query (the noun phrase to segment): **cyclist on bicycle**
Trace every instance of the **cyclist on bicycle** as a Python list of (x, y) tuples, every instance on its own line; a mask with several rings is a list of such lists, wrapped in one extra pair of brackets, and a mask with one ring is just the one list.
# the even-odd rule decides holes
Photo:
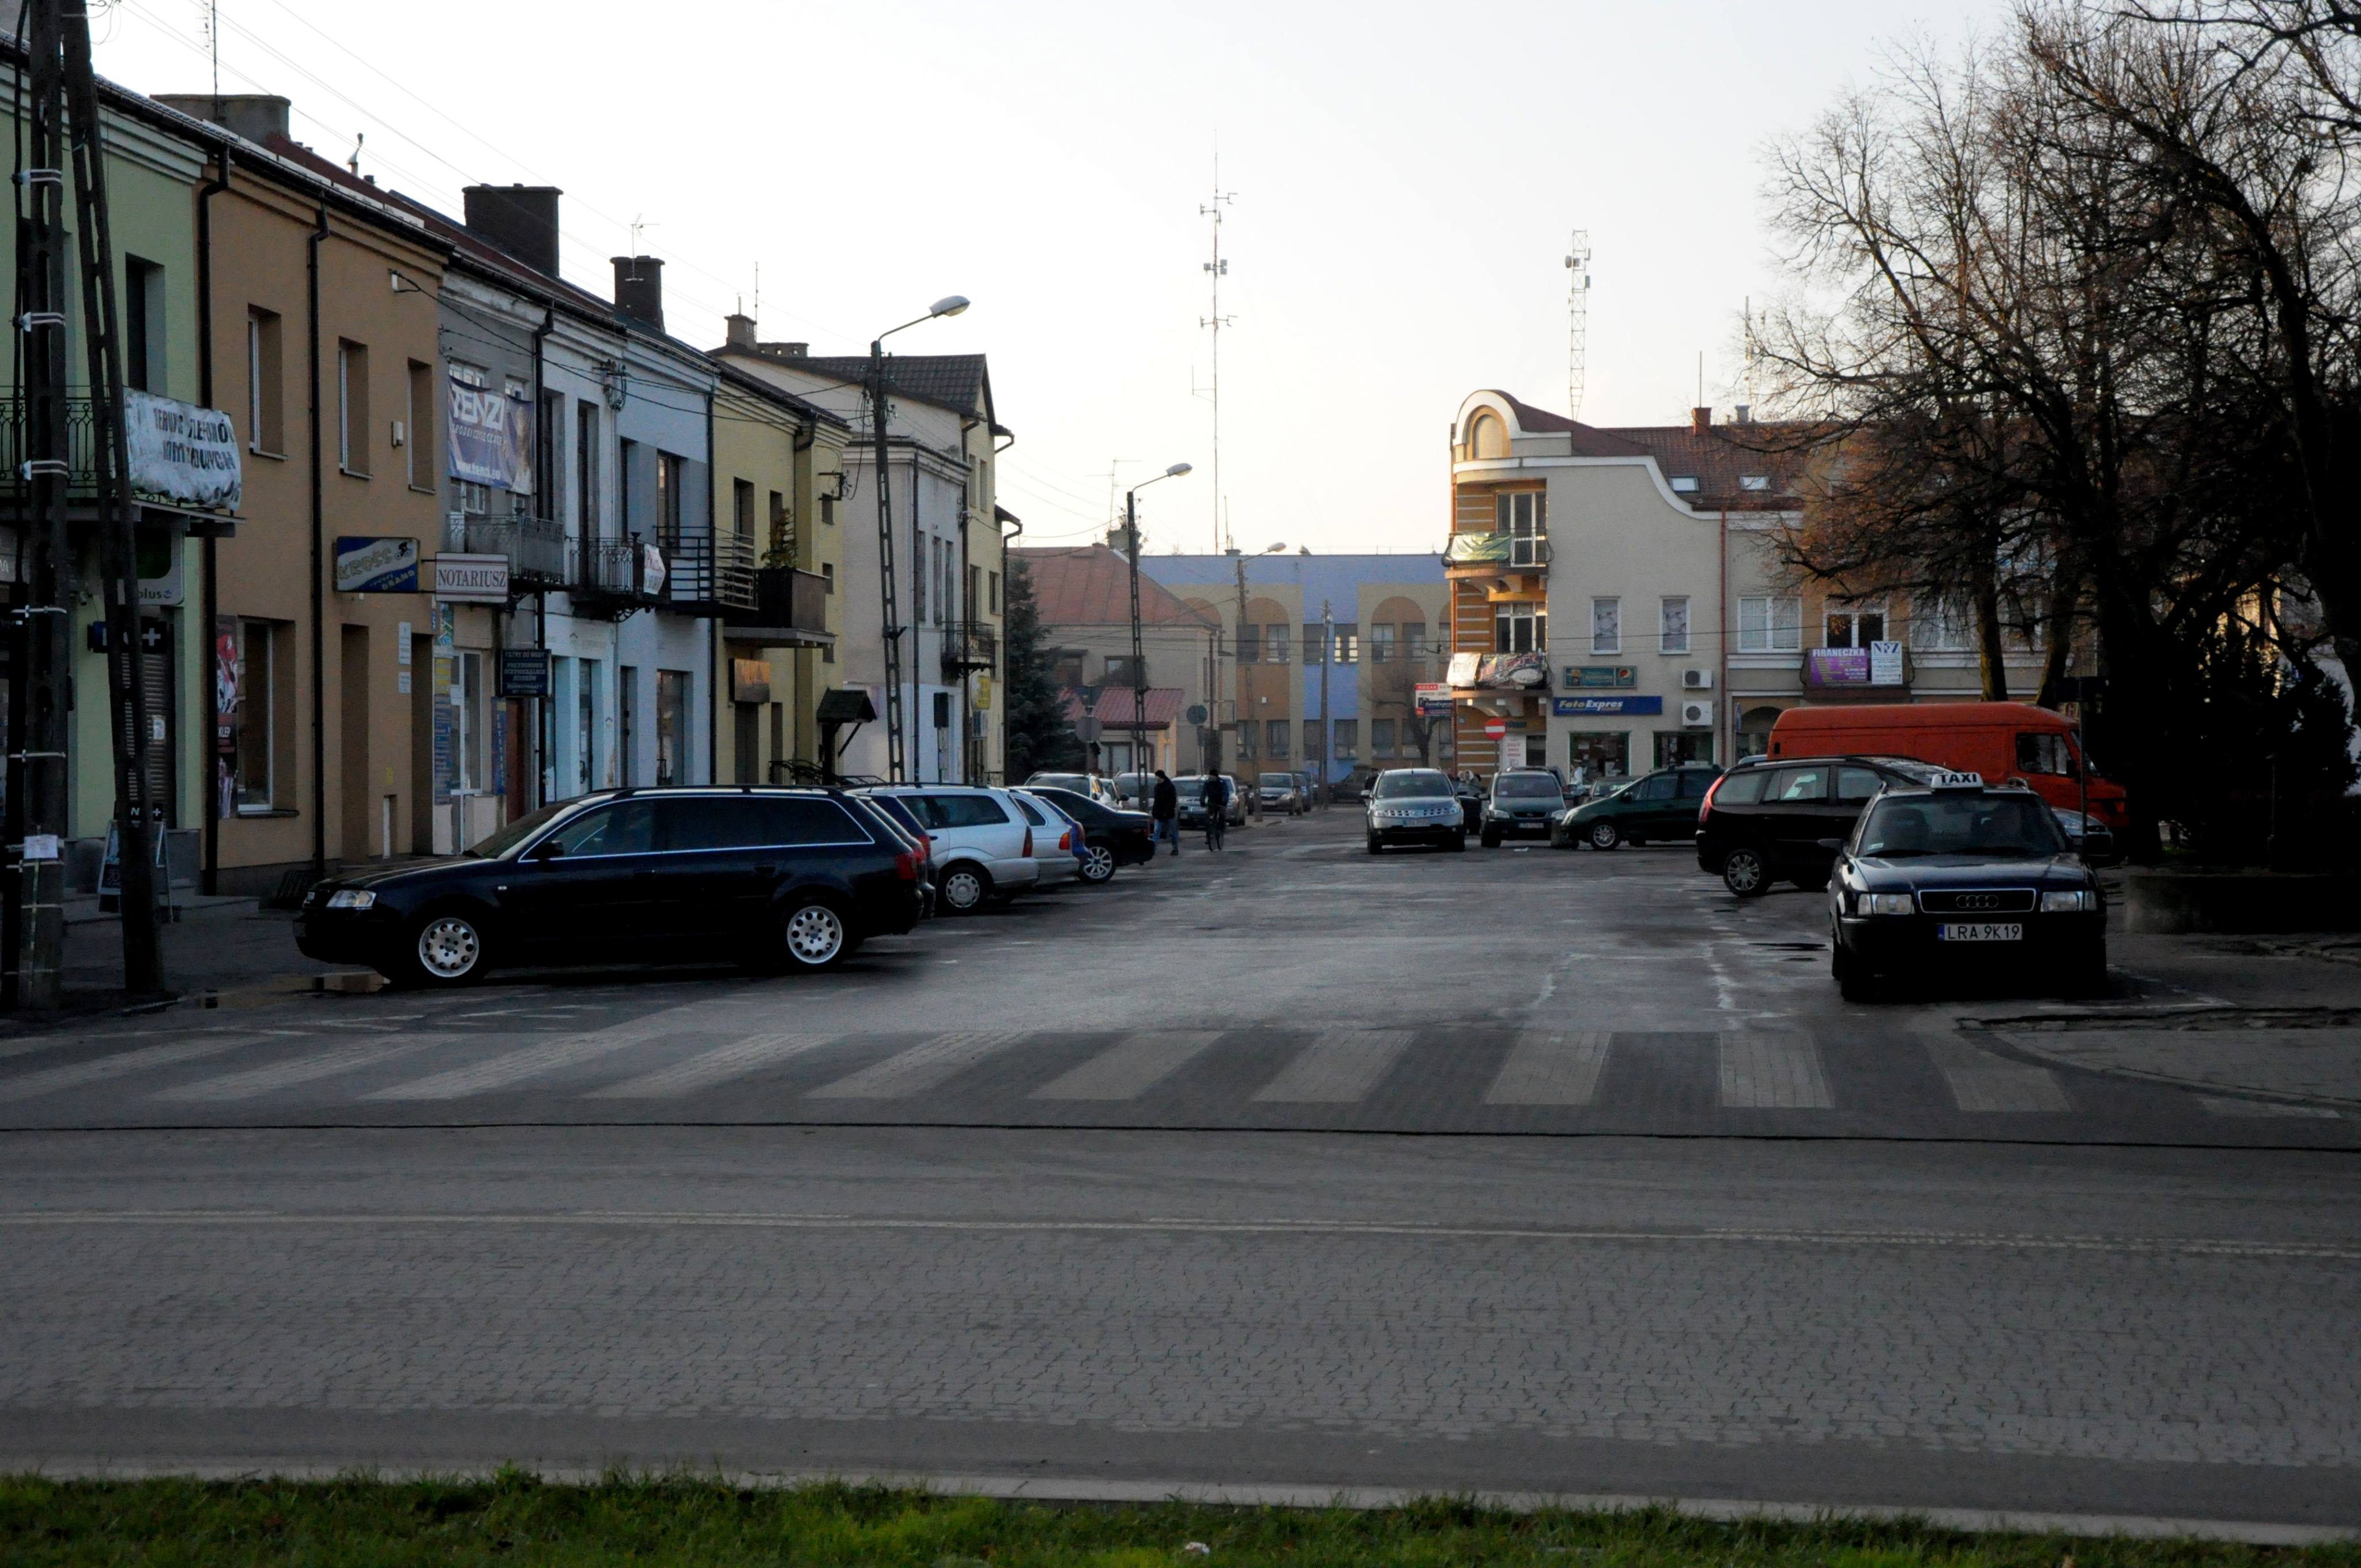
[(1224, 846), (1229, 795), (1227, 780), (1217, 772), (1210, 771), (1204, 775), (1202, 798), (1204, 803), (1206, 842), (1209, 850), (1221, 850)]

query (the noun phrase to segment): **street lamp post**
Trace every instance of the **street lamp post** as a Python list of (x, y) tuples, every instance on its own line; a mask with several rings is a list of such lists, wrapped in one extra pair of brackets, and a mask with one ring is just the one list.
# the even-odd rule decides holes
[(1147, 686), (1144, 660), (1144, 643), (1139, 593), (1139, 566), (1140, 544), (1137, 522), (1136, 492), (1161, 480), (1189, 474), (1193, 466), (1186, 462), (1171, 465), (1166, 471), (1126, 491), (1126, 543), (1129, 559), (1129, 613), (1132, 650), (1131, 667), (1134, 704), (1131, 726), (1132, 773), (1144, 773), (1140, 757), (1144, 740), (1144, 702)]
[[(889, 782), (901, 783), (907, 779), (905, 707), (903, 699), (900, 620), (891, 521), (888, 463), (888, 428), (883, 339), (936, 318), (957, 315), (970, 307), (966, 297), (954, 295), (937, 301), (925, 315), (882, 333), (872, 342), (868, 392), (871, 408), (878, 514), (881, 596), (881, 640), (884, 666)], [(922, 569), (916, 545), (917, 474), (913, 468), (914, 572)]]

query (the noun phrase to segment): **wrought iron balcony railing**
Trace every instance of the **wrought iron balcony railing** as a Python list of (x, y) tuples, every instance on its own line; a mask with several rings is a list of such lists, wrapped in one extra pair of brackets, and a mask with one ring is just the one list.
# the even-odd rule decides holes
[(575, 583), (578, 562), (562, 523), (521, 515), (503, 518), (483, 515), (454, 514), (446, 517), (444, 548), (450, 553), (500, 555), (509, 559), (511, 583), (542, 587), (568, 587)]
[(990, 624), (972, 621), (955, 621), (943, 626), (942, 665), (947, 674), (972, 671), (992, 671), (997, 667), (997, 630)]

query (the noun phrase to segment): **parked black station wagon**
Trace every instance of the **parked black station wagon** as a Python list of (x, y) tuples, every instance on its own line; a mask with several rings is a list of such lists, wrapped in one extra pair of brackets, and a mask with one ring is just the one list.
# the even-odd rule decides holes
[(317, 960), (365, 963), (400, 984), (454, 985), (474, 981), (490, 968), (732, 956), (759, 966), (820, 970), (840, 962), (871, 936), (908, 932), (928, 910), (924, 850), (864, 803), (833, 790), (745, 787), (633, 789), (598, 793), (541, 807), (455, 858), (324, 879), (308, 893), (295, 927), (300, 950)]

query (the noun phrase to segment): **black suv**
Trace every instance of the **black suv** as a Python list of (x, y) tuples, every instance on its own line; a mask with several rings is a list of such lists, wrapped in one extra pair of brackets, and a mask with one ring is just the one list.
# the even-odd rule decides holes
[(317, 960), (366, 963), (399, 984), (450, 986), (472, 981), (494, 967), (737, 956), (760, 966), (823, 970), (840, 962), (872, 935), (907, 933), (927, 912), (924, 850), (864, 802), (834, 790), (744, 787), (641, 789), (603, 792), (541, 807), (453, 859), (324, 879), (308, 893), (295, 927), (299, 949)]
[(1864, 806), (1883, 788), (1928, 784), (1939, 771), (1915, 760), (1886, 757), (1844, 756), (1817, 758), (1759, 757), (1741, 760), (1714, 784), (1699, 810), (1695, 838), (1700, 869), (1720, 876), (1730, 892), (1743, 898), (1766, 894), (1774, 881), (1784, 880), (1809, 891), (1827, 887), (1839, 848), (1850, 832)]

